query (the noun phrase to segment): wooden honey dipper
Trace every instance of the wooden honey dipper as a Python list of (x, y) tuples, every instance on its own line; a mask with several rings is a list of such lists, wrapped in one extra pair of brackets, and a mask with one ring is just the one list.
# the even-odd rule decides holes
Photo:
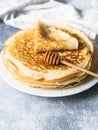
[(69, 66), (78, 70), (86, 73), (90, 75), (98, 78), (98, 74), (95, 73), (90, 71), (83, 68), (81, 68), (75, 65), (64, 60), (63, 59), (62, 61), (60, 56), (57, 52), (49, 51), (47, 52), (46, 52), (44, 61), (45, 60), (48, 64), (53, 65), (63, 64)]

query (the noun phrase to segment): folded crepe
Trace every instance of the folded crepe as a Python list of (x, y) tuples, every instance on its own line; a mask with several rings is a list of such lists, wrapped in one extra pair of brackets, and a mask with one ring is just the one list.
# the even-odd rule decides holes
[[(88, 76), (84, 73), (68, 66), (60, 64), (58, 65), (49, 65), (44, 61), (45, 51), (47, 51), (48, 46), (44, 46), (44, 42), (47, 41), (46, 34), (45, 35), (39, 32), (39, 26), (35, 26), (35, 27), (19, 31), (10, 37), (9, 38), (5, 43), (5, 48), (4, 46), (2, 57), (4, 65), (14, 78), (19, 81), (32, 87), (37, 87), (47, 89), (58, 89), (67, 88), (67, 87), (76, 85), (81, 82)], [(55, 34), (44, 32), (48, 34), (47, 35), (49, 43), (46, 44), (49, 45), (49, 50), (53, 49), (55, 51), (59, 50), (58, 51), (63, 60), (66, 60), (82, 68), (84, 68), (88, 70), (91, 68), (92, 64), (92, 59), (94, 51), (93, 48), (93, 44), (91, 40), (82, 32), (78, 30), (77, 29), (65, 24), (51, 23), (49, 23), (44, 26), (47, 26), (50, 30), (53, 29), (55, 33)], [(57, 41), (58, 35), (62, 40), (63, 38), (62, 34), (59, 33), (61, 32), (64, 31), (64, 39), (68, 34), (72, 41), (70, 42), (74, 43), (74, 40), (72, 40), (73, 39), (77, 39), (76, 40), (78, 44), (78, 48), (77, 48), (70, 50), (64, 50), (65, 47), (62, 42), (60, 43), (58, 39)], [(50, 45), (51, 43), (53, 46), (53, 42), (55, 42), (59, 47), (57, 48)], [(42, 41), (39, 43), (43, 45), (38, 47), (38, 44), (40, 40)], [(68, 44), (70, 40), (65, 43), (65, 39), (64, 44)], [(35, 52), (40, 52), (42, 49), (42, 53), (37, 53)], [(41, 37), (37, 37), (39, 36), (40, 33)], [(53, 38), (53, 41), (50, 39)]]
[(34, 51), (37, 52), (44, 52), (54, 50), (52, 51), (68, 50), (74, 50), (78, 49), (78, 40), (74, 37), (69, 34), (64, 30), (58, 28), (52, 27), (54, 26), (49, 26), (39, 21), (38, 21), (36, 25), (35, 24), (34, 35)]

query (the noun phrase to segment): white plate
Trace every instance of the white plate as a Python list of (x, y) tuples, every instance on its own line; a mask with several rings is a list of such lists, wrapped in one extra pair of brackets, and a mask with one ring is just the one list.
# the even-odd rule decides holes
[[(8, 71), (4, 65), (2, 61), (2, 58), (0, 54), (0, 74), (3, 79), (11, 86), (14, 88), (15, 88), (23, 92), (34, 95), (48, 97), (59, 97), (73, 95), (84, 91), (92, 87), (98, 82), (98, 78), (95, 78), (91, 76), (88, 77), (86, 81), (82, 84), (76, 87), (72, 88), (65, 89), (61, 90), (46, 90), (38, 88), (33, 88), (21, 83), (21, 82), (18, 81), (13, 78)], [(98, 64), (97, 67), (98, 68)], [(98, 73), (98, 69), (97, 70)]]

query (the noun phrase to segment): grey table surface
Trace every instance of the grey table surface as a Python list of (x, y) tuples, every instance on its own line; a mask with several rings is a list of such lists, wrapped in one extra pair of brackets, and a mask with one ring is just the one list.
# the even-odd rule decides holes
[[(79, 94), (67, 97), (57, 98), (48, 98), (35, 96), (26, 94), (19, 91), (13, 88), (0, 78), (0, 130), (98, 130), (98, 84), (95, 85), (95, 86), (88, 90)], [(14, 32), (18, 30), (9, 26), (3, 25), (5, 24), (0, 24), (0, 45), (3, 44), (6, 39)], [(0, 50), (2, 50), (1, 47)]]

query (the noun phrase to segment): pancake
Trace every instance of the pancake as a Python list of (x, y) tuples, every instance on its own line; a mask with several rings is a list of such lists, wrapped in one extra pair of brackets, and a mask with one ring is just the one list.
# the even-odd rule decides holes
[[(40, 50), (35, 50), (39, 48), (35, 46), (37, 44), (36, 39), (38, 40), (36, 33), (35, 27), (31, 28), (30, 28), (23, 30), (21, 30), (16, 33), (7, 39), (4, 45), (3, 55), (2, 56), (4, 64), (13, 77), (17, 80), (32, 87), (42, 88), (47, 89), (60, 89), (75, 85), (79, 83), (88, 76), (85, 73), (77, 70), (68, 66), (60, 64), (58, 65), (49, 65), (44, 61), (45, 51), (48, 51), (44, 49), (41, 53)], [(60, 46), (58, 47), (60, 48), (56, 50), (56, 48), (53, 50), (58, 51), (63, 60), (66, 60), (82, 68), (84, 68), (88, 70), (91, 68), (92, 64), (93, 52), (94, 54), (93, 44), (91, 40), (82, 32), (78, 30), (77, 29), (65, 24), (51, 23), (46, 23), (47, 27), (53, 28), (57, 30), (62, 31), (70, 35), (71, 39), (76, 39), (77, 42), (78, 40), (78, 48), (69, 50), (69, 49), (62, 50)], [(57, 43), (57, 40), (56, 42), (58, 45), (63, 43)], [(51, 51), (51, 47), (49, 47), (48, 50), (50, 49)], [(44, 45), (42, 44), (41, 49)], [(63, 47), (64, 49), (64, 44)]]
[(35, 24), (34, 33), (34, 51), (37, 52), (55, 51), (68, 50), (74, 50), (78, 49), (78, 40), (74, 37), (69, 34), (65, 31), (61, 29), (53, 27), (54, 26), (49, 26), (39, 21), (38, 21), (36, 25)]

